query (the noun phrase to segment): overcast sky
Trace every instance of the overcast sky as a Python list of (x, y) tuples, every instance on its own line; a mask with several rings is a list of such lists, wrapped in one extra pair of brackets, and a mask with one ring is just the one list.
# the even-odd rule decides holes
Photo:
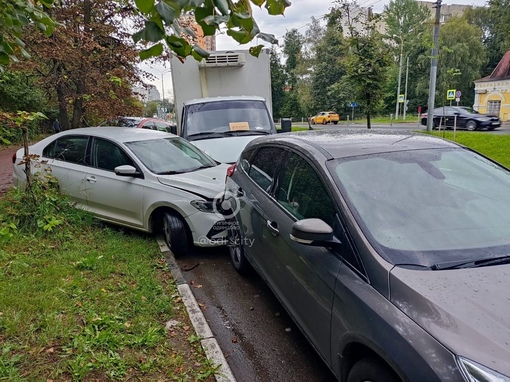
[[(316, 18), (320, 18), (329, 12), (329, 9), (336, 3), (331, 0), (290, 0), (293, 4), (285, 10), (285, 16), (269, 16), (264, 8), (260, 9), (254, 5), (253, 13), (261, 32), (273, 34), (282, 43), (286, 32), (294, 28), (298, 29), (301, 33), (305, 32), (312, 16)], [(264, 41), (254, 41), (251, 44), (241, 45), (225, 34), (221, 34), (216, 36), (217, 50), (247, 49), (251, 46)], [(358, 5), (365, 7), (372, 7), (376, 13), (383, 12), (385, 4), (388, 4), (389, 0), (358, 0)], [(476, 5), (480, 6), (486, 4), (486, 0), (445, 0), (441, 3), (447, 5), (451, 4)], [(158, 78), (152, 82), (161, 93), (161, 75), (162, 67), (158, 67), (159, 70), (152, 70), (144, 65), (144, 69), (152, 72)], [(165, 96), (169, 98), (171, 89), (171, 74), (169, 73), (164, 75)]]

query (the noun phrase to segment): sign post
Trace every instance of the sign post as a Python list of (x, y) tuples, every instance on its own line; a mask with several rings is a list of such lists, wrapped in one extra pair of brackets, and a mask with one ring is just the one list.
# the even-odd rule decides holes
[(456, 91), (456, 96), (455, 101), (456, 99), (457, 106), (459, 106), (461, 95), (462, 97), (462, 92), (459, 90)]

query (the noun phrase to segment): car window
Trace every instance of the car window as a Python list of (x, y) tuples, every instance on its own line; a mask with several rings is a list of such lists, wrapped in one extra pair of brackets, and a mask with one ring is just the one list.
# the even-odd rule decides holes
[(303, 158), (296, 154), (291, 154), (285, 163), (278, 177), (275, 193), (276, 200), (298, 220), (306, 218), (318, 218), (333, 226), (334, 224), (335, 208), (332, 200), (328, 194), (319, 176), (312, 166)]
[(174, 137), (172, 138), (162, 138), (140, 141), (127, 142), (126, 145), (133, 153), (150, 171), (157, 174), (165, 175), (184, 173), (189, 172), (208, 167), (217, 166), (216, 162), (207, 156), (199, 149), (180, 137)]
[(269, 192), (271, 187), (276, 170), (284, 154), (284, 150), (276, 147), (263, 147), (255, 155), (251, 164), (248, 174), (262, 189)]
[(149, 129), (154, 130), (156, 129), (156, 127), (153, 121), (148, 121), (144, 123), (141, 127), (145, 129)]
[(247, 173), (249, 172), (250, 164), (250, 160), (254, 153), (255, 149), (249, 149), (243, 151), (240, 157), (239, 164), (240, 162), (240, 167)]
[(114, 143), (100, 138), (94, 138), (92, 145), (92, 165), (95, 167), (106, 170), (113, 171), (117, 166), (126, 165), (136, 166), (125, 152)]
[(73, 135), (61, 137), (50, 144), (43, 150), (43, 157), (79, 164), (88, 164), (87, 150), (88, 137), (84, 136)]

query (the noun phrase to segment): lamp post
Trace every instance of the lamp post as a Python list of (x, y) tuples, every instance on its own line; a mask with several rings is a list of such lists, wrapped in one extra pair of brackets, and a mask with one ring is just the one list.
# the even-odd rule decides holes
[(158, 110), (158, 117), (160, 118), (164, 117), (159, 113), (163, 113), (161, 109), (164, 107), (165, 103), (164, 81), (164, 75), (172, 70), (169, 68), (165, 68), (162, 70), (159, 69), (154, 67), (150, 67), (160, 73), (161, 79), (162, 97), (160, 110)]
[(401, 35), (397, 36), (394, 37), (399, 37), (401, 42), (400, 47), (399, 69), (398, 80), (396, 103), (395, 120), (399, 119), (398, 118), (399, 112), (399, 101), (401, 82), (402, 67), (403, 47), (403, 39)]

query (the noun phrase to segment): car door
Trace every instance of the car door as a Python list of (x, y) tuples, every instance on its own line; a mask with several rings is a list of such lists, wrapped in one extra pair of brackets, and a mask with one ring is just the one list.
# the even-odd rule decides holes
[(44, 148), (42, 154), (42, 160), (47, 161), (52, 174), (58, 181), (60, 191), (64, 194), (68, 195), (72, 201), (76, 203), (78, 207), (85, 208), (87, 204), (88, 192), (87, 182), (85, 180), (86, 174), (88, 170), (89, 161), (88, 148), (89, 137), (82, 135), (66, 135), (57, 139)]
[(342, 262), (329, 249), (299, 244), (290, 238), (292, 226), (297, 220), (308, 218), (320, 218), (333, 227), (335, 225), (336, 213), (333, 201), (315, 167), (299, 153), (291, 152), (286, 158), (276, 179), (271, 200), (265, 204), (262, 228), (259, 239), (264, 248), (255, 255), (271, 260), (265, 271), (272, 283), (272, 288), (300, 327), (326, 361), (330, 362), (331, 311), (333, 306), (335, 281)]
[(137, 166), (125, 151), (115, 143), (105, 139), (94, 137), (91, 144), (91, 165), (85, 179), (88, 186), (88, 197), (87, 204), (89, 209), (103, 219), (138, 228), (143, 227), (144, 212), (142, 210), (142, 200), (144, 185), (144, 179), (139, 177), (115, 175), (114, 168), (121, 165)]
[(265, 250), (265, 244), (262, 238), (262, 230), (267, 219), (265, 210), (272, 203), (269, 193), (273, 185), (275, 174), (286, 153), (282, 148), (272, 147), (263, 147), (255, 152), (250, 158), (245, 159), (245, 152), (241, 158), (241, 169), (247, 176), (239, 178), (239, 188), (233, 193), (240, 205), (240, 208), (237, 219), (244, 239), (245, 250), (252, 263), (264, 279), (267, 279), (266, 272), (273, 266), (272, 259), (266, 256), (262, 255)]

